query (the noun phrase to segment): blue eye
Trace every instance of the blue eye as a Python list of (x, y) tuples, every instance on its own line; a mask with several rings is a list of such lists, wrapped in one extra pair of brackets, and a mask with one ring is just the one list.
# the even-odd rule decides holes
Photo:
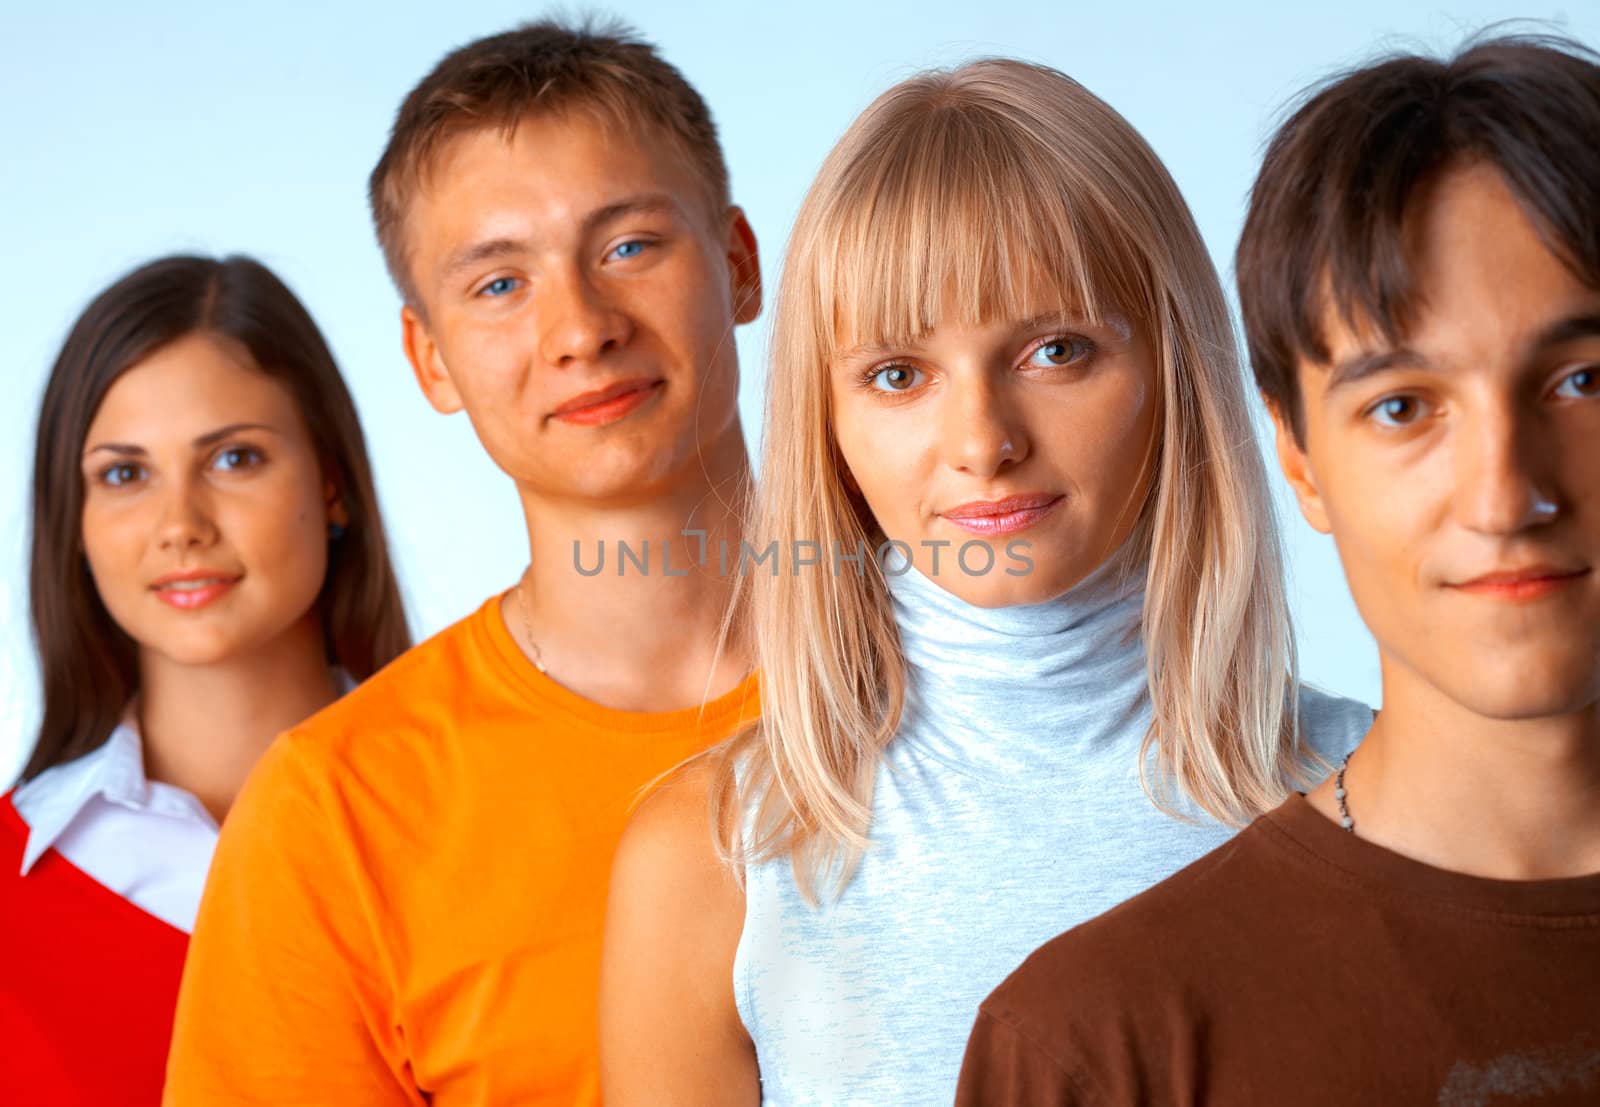
[(648, 244), (642, 240), (630, 240), (620, 244), (611, 251), (611, 256), (620, 260), (623, 260), (640, 255)]
[(1367, 413), (1381, 425), (1393, 428), (1404, 427), (1412, 424), (1420, 417), (1422, 406), (1420, 401), (1413, 396), (1399, 395), (1384, 398), (1370, 408)]
[(899, 364), (891, 364), (872, 371), (869, 376), (870, 383), (875, 390), (887, 392), (907, 392), (918, 384), (923, 374), (913, 367)]
[(1043, 343), (1029, 354), (1027, 362), (1030, 366), (1040, 368), (1052, 368), (1069, 366), (1087, 356), (1093, 349), (1093, 344), (1082, 338), (1071, 336), (1062, 336)]
[(1555, 390), (1555, 394), (1566, 398), (1579, 399), (1600, 397), (1600, 368), (1593, 366), (1587, 366), (1570, 374), (1562, 380)]
[(490, 282), (482, 288), (482, 294), (494, 297), (504, 296), (514, 290), (517, 286), (517, 279), (509, 277), (500, 277)]

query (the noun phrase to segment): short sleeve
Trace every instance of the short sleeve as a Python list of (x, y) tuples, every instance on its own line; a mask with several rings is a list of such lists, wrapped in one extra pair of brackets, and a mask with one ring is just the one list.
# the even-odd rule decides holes
[(1089, 1093), (1081, 1076), (1076, 1075), (1009, 1020), (984, 1009), (980, 1012), (970, 1035), (958, 1083), (955, 1107), (1098, 1107), (1105, 1107), (1105, 1102)]
[(391, 989), (384, 986), (372, 922), (361, 905), (369, 901), (350, 834), (333, 817), (313, 746), (292, 732), (277, 739), (251, 775), (222, 828), (184, 970), (163, 1102), (167, 1107), (234, 1105), (355, 1105), (385, 1107), (426, 1103), (410, 1076)]

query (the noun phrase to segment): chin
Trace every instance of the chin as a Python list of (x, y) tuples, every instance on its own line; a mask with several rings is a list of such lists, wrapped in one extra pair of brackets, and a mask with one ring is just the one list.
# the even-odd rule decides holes
[(647, 501), (661, 494), (684, 469), (684, 462), (693, 458), (692, 449), (687, 455), (672, 442), (651, 446), (634, 442), (619, 450), (598, 450), (576, 461), (564, 474), (554, 474), (553, 484), (565, 494), (599, 502)]
[(935, 582), (958, 598), (976, 607), (990, 609), (1032, 605), (1049, 601), (1066, 592), (1071, 585), (1046, 580), (1036, 574), (1013, 576), (998, 568), (984, 576), (969, 576), (958, 572), (951, 574), (941, 572)]
[(207, 635), (196, 635), (156, 642), (141, 642), (141, 648), (149, 653), (156, 654), (175, 665), (192, 668), (214, 665), (230, 660), (238, 653), (239, 645), (231, 636)]
[(1560, 717), (1591, 708), (1600, 700), (1600, 672), (1594, 671), (1594, 658), (1588, 657), (1588, 666), (1564, 665), (1551, 661), (1495, 665), (1477, 673), (1457, 670), (1432, 682), (1447, 696), (1481, 717), (1505, 721), (1519, 721)]

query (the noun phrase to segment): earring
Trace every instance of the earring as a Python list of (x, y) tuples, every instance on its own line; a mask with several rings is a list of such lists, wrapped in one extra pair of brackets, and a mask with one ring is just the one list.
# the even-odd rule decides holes
[(330, 541), (336, 541), (344, 537), (347, 532), (346, 527), (338, 523), (330, 523), (328, 529), (328, 536)]

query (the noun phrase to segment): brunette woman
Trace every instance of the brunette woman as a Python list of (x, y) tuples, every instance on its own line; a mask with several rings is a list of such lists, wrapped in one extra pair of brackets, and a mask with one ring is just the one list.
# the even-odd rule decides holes
[(159, 1099), (180, 971), (220, 820), (273, 735), (322, 708), (405, 649), (410, 642), (357, 413), (329, 349), (307, 311), (277, 277), (253, 259), (179, 257), (150, 262), (101, 292), (75, 323), (51, 372), (38, 421), (32, 497), (31, 614), (42, 670), (43, 721), (19, 785), (0, 801), (0, 957), (0, 1103), (155, 1104)]

